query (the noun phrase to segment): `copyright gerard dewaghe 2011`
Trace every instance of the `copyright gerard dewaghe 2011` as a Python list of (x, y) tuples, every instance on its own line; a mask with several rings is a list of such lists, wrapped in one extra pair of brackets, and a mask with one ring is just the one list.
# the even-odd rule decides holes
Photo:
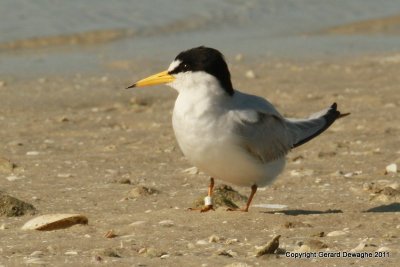
[(341, 251), (331, 252), (327, 251), (311, 252), (291, 252), (287, 251), (284, 255), (288, 258), (299, 259), (323, 258), (356, 258), (360, 259), (371, 258), (381, 258), (390, 257), (390, 256), (389, 252), (385, 251), (367, 252), (359, 252)]

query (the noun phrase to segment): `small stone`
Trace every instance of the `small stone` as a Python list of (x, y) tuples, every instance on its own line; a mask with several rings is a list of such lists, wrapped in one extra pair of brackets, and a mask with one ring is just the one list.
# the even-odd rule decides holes
[(128, 195), (128, 197), (132, 198), (136, 198), (140, 197), (145, 196), (155, 195), (159, 193), (159, 191), (153, 188), (149, 188), (144, 186), (137, 186), (131, 190)]
[(211, 243), (216, 243), (220, 241), (220, 238), (216, 235), (211, 235), (208, 240), (210, 244)]
[(40, 154), (40, 152), (36, 151), (30, 151), (26, 152), (26, 155), (29, 156), (36, 156)]
[(68, 255), (78, 255), (78, 252), (76, 251), (67, 251), (63, 254)]
[(121, 257), (118, 252), (115, 249), (109, 248), (107, 249), (106, 249), (102, 252), (103, 256), (110, 257), (121, 258)]
[(326, 236), (331, 237), (346, 235), (349, 233), (345, 231), (341, 231), (339, 230), (337, 231), (333, 231), (328, 233)]
[(0, 87), (6, 87), (7, 83), (5, 81), (1, 80), (0, 81)]
[(195, 243), (198, 245), (208, 245), (209, 243), (205, 240), (199, 240)]
[(32, 215), (35, 214), (36, 210), (34, 206), (26, 202), (20, 200), (11, 196), (4, 194), (0, 191), (0, 216), (13, 217), (15, 217), (24, 215), (28, 214)]
[(158, 257), (162, 257), (160, 256), (164, 255), (168, 253), (162, 252), (154, 248), (150, 247), (151, 248), (147, 248), (145, 253), (143, 254), (147, 257), (153, 258)]
[(187, 173), (193, 175), (199, 174), (199, 169), (198, 171), (197, 167), (190, 167), (192, 168), (188, 168), (182, 171), (183, 173)]
[(235, 238), (228, 238), (224, 243), (227, 245), (233, 244), (239, 242), (239, 240)]
[(312, 251), (310, 247), (308, 245), (304, 245), (305, 244), (301, 245), (297, 250), (296, 248), (295, 252), (308, 252)]
[(40, 257), (44, 255), (44, 252), (42, 251), (35, 251), (31, 253), (30, 256), (31, 257)]
[(4, 223), (3, 222), (0, 226), (0, 230), (4, 230), (8, 229), (8, 226)]
[(256, 77), (256, 75), (253, 70), (248, 70), (247, 72), (246, 70), (245, 76), (246, 78), (251, 79), (255, 79)]
[(108, 231), (104, 234), (105, 239), (106, 238), (114, 238), (118, 236), (119, 235), (115, 234), (114, 230), (110, 230)]
[(159, 224), (161, 226), (166, 227), (170, 227), (174, 226), (174, 222), (171, 220), (162, 220), (164, 221), (160, 221)]
[(294, 221), (295, 222), (286, 222), (284, 225), (285, 228), (289, 228), (289, 229), (293, 228), (297, 228), (312, 227), (311, 224), (302, 222), (298, 222)]
[(356, 247), (350, 250), (350, 252), (358, 252), (363, 251), (366, 246), (366, 241), (369, 239), (367, 238), (365, 239), (359, 243)]
[(227, 251), (225, 250), (220, 250), (219, 252), (218, 250), (216, 254), (220, 256), (224, 256), (232, 258), (234, 256)]
[(258, 257), (262, 256), (266, 254), (274, 254), (274, 252), (278, 249), (279, 245), (279, 239), (281, 236), (282, 235), (278, 235), (274, 237), (273, 238), (273, 239), (260, 249), (256, 252), (256, 257)]
[(161, 259), (165, 259), (170, 257), (170, 255), (168, 254), (164, 254), (160, 256)]
[(393, 163), (386, 166), (385, 174), (397, 173), (398, 169), (397, 168), (397, 164), (395, 163)]
[(316, 237), (324, 237), (325, 235), (326, 234), (322, 231), (323, 232), (319, 232), (311, 235), (311, 236)]
[(142, 225), (146, 223), (146, 221), (138, 221), (134, 222), (128, 225), (133, 226), (137, 226)]
[(23, 177), (15, 175), (11, 175), (6, 177), (7, 180), (12, 182), (13, 181), (19, 180), (24, 178)]
[(42, 259), (35, 257), (33, 258), (29, 258), (24, 261), (27, 264), (43, 265), (46, 265), (47, 263), (47, 262), (42, 260)]
[(116, 183), (123, 184), (131, 184), (131, 183), (130, 179), (126, 178), (122, 178), (118, 180), (117, 179)]
[(375, 251), (379, 252), (389, 252), (392, 250), (388, 247), (381, 247)]
[(8, 174), (12, 172), (16, 166), (14, 163), (13, 163), (8, 159), (1, 157), (0, 158), (0, 173), (4, 173)]
[(69, 178), (73, 177), (73, 175), (69, 173), (61, 173), (57, 174), (57, 177), (60, 178)]

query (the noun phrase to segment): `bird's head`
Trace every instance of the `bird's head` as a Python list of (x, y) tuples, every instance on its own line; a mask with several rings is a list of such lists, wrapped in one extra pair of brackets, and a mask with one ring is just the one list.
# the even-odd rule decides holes
[(220, 88), (225, 93), (232, 96), (234, 93), (230, 77), (230, 73), (226, 62), (223, 55), (216, 49), (201, 46), (181, 52), (173, 61), (167, 70), (153, 75), (141, 80), (130, 86), (127, 88), (148, 86), (162, 84), (166, 84), (174, 88), (179, 92), (193, 88), (199, 89), (200, 88)]

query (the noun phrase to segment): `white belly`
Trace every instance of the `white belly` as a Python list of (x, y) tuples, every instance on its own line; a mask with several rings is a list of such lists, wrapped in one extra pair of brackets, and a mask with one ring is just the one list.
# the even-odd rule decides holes
[(227, 125), (223, 116), (212, 116), (216, 120), (212, 120), (205, 114), (198, 116), (194, 113), (183, 113), (177, 112), (175, 107), (173, 118), (173, 127), (179, 145), (182, 151), (192, 164), (212, 177), (241, 186), (249, 186), (256, 185), (261, 187), (273, 182), (278, 175), (283, 170), (285, 163), (285, 159), (281, 158), (268, 163), (263, 163), (250, 154), (234, 140), (229, 133), (230, 130), (221, 125)]

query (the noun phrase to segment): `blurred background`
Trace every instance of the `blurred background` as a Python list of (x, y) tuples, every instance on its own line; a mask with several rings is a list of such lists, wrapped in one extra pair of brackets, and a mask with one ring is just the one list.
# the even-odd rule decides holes
[(210, 0), (196, 1), (178, 0), (162, 1), (121, 0), (117, 1), (97, 0), (75, 1), (49, 0), (0, 0), (0, 74), (5, 75), (32, 75), (108, 71), (113, 63), (118, 62), (123, 65), (123, 61), (153, 60), (170, 61), (179, 51), (200, 45), (212, 46), (224, 52), (228, 57), (240, 53), (254, 59), (265, 59), (270, 57), (285, 58), (295, 58), (358, 55), (364, 53), (394, 52), (400, 50), (400, 0), (338, 0), (334, 1), (324, 0)]

